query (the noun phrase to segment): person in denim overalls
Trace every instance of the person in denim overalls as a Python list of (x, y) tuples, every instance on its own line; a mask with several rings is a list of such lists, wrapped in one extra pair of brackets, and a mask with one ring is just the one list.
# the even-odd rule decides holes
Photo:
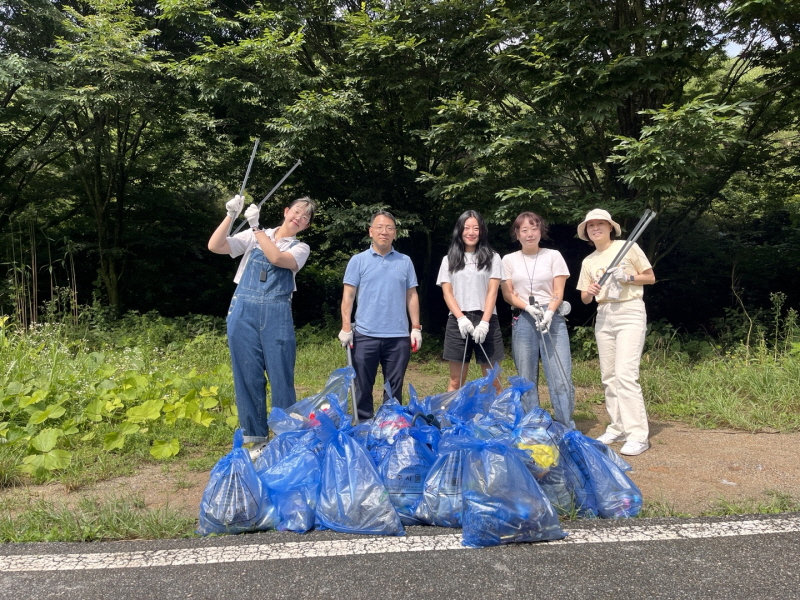
[(242, 210), (243, 198), (237, 195), (225, 205), (229, 213), (211, 237), (208, 246), (212, 252), (237, 256), (244, 254), (234, 280), (237, 284), (227, 316), (227, 330), (239, 422), (244, 434), (244, 442), (251, 445), (251, 456), (256, 457), (268, 440), (266, 385), (269, 380), (272, 407), (285, 408), (295, 403), (294, 374), (296, 345), (291, 306), (292, 293), (296, 290), (294, 276), (304, 265), (310, 253), (308, 245), (297, 240), (296, 234), (308, 227), (316, 210), (315, 202), (306, 197), (295, 200), (284, 211), (284, 221), (278, 228), (264, 230), (259, 227), (259, 207), (253, 203), (244, 214), (252, 228), (229, 237), (230, 224)]

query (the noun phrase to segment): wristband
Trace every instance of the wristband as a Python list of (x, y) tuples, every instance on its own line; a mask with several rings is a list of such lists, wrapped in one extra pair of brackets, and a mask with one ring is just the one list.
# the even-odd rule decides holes
[(629, 275), (628, 277), (628, 281), (632, 283), (633, 282), (634, 282), (635, 275)]

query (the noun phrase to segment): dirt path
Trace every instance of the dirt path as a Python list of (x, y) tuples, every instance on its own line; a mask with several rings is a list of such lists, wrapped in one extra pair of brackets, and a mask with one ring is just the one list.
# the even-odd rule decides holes
[[(640, 456), (627, 458), (633, 467), (632, 477), (641, 489), (646, 502), (659, 504), (679, 513), (697, 515), (722, 499), (738, 504), (747, 501), (768, 502), (765, 491), (774, 490), (789, 495), (796, 500), (800, 499), (800, 434), (751, 434), (732, 431), (698, 430), (681, 423), (651, 422), (651, 449)], [(84, 497), (103, 499), (140, 497), (151, 508), (168, 506), (188, 516), (196, 516), (201, 496), (208, 479), (208, 472), (190, 471), (183, 466), (177, 465), (168, 470), (160, 466), (143, 468), (136, 475), (104, 481), (90, 488), (69, 492), (59, 483), (0, 491), (0, 506), (12, 506), (18, 509), (41, 498), (59, 504), (72, 504)], [(578, 429), (595, 438), (604, 431), (603, 407), (598, 407), (596, 420), (578, 422)]]

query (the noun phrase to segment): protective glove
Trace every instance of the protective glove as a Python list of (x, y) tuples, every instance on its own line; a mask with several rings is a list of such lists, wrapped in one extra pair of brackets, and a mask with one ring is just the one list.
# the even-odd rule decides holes
[(241, 212), (243, 207), (244, 200), (243, 196), (237, 194), (230, 200), (226, 204), (227, 216), (234, 220), (236, 219)]
[(343, 330), (339, 331), (338, 338), (343, 348), (348, 346), (352, 347), (353, 341), (353, 330), (347, 332)]
[(609, 277), (621, 283), (628, 282), (628, 276), (625, 272), (621, 266), (617, 266), (607, 270)]
[(622, 289), (622, 283), (612, 276), (608, 279), (607, 284), (607, 298), (613, 300), (618, 300), (620, 296)]
[(457, 322), (462, 339), (466, 339), (467, 335), (473, 334), (474, 327), (470, 320), (465, 316), (462, 315), (462, 317), (458, 318)]
[(248, 222), (251, 227), (259, 227), (260, 208), (255, 204), (251, 204), (246, 210), (244, 215)]
[(410, 334), (411, 346), (412, 351), (416, 352), (420, 350), (422, 345), (422, 335), (421, 330), (417, 329), (412, 329)]
[(554, 315), (554, 311), (548, 309), (544, 314), (541, 320), (538, 324), (539, 331), (545, 333), (549, 331), (549, 327), (552, 321), (553, 315)]
[(472, 335), (473, 339), (476, 344), (482, 344), (486, 338), (489, 331), (489, 323), (482, 320), (474, 329)]
[(538, 323), (544, 315), (544, 311), (539, 306), (528, 304), (524, 309), (530, 316), (534, 318), (534, 321)]

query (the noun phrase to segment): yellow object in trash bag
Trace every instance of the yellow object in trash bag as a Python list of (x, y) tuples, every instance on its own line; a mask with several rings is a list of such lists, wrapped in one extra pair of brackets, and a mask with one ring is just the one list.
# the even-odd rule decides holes
[(521, 443), (516, 446), (522, 450), (526, 451), (533, 459), (539, 467), (546, 468), (557, 465), (559, 457), (559, 452), (557, 447), (544, 444), (525, 444)]

